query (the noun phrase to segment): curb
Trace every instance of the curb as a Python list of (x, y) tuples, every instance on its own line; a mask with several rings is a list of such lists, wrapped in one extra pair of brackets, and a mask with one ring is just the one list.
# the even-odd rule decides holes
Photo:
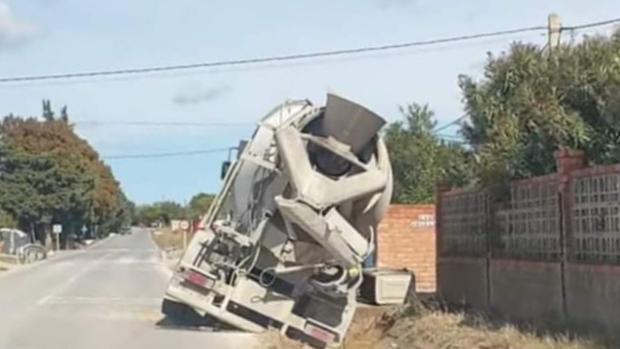
[(51, 262), (61, 261), (74, 255), (85, 253), (86, 250), (90, 249), (90, 248), (110, 239), (110, 236), (106, 236), (105, 238), (97, 240), (91, 244), (82, 249), (68, 250), (61, 250), (65, 252), (58, 253), (53, 250), (47, 253), (47, 257), (42, 260), (27, 264), (16, 264), (12, 266), (6, 270), (0, 273), (0, 278), (19, 272), (26, 271), (29, 269), (37, 267), (45, 264)]
[(88, 245), (84, 248), (81, 250), (85, 250), (89, 249), (94, 246), (98, 245), (103, 242), (108, 240), (114, 237), (114, 236), (107, 235), (107, 236), (101, 239), (98, 239), (94, 241), (94, 242), (89, 245)]

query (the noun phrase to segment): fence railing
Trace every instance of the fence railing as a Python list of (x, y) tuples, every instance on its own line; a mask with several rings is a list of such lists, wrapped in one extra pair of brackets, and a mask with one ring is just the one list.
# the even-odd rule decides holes
[(445, 195), (441, 201), (441, 207), (438, 211), (437, 216), (437, 220), (441, 222), (441, 240), (438, 251), (440, 255), (447, 256), (484, 256), (487, 251), (487, 242), (486, 229), (488, 221), (488, 210), (489, 202), (487, 193), (484, 191), (473, 192), (455, 191)]
[[(438, 292), (446, 297), (448, 301), (475, 303), (479, 306), (502, 310), (506, 315), (538, 320), (548, 314), (567, 320), (601, 324), (608, 328), (620, 329), (620, 292), (610, 292), (620, 289), (620, 238), (620, 165), (584, 167), (585, 160), (581, 152), (564, 150), (556, 153), (557, 173), (510, 182), (503, 190), (488, 188), (467, 191), (461, 190), (442, 191), (438, 195), (437, 205), (438, 249)], [(479, 297), (481, 292), (485, 293), (482, 302)]]
[(494, 257), (533, 260), (558, 260), (562, 252), (560, 233), (561, 218), (558, 196), (558, 177), (554, 175), (529, 180), (519, 181), (510, 184), (509, 196), (506, 201), (507, 208), (496, 210), (497, 231), (489, 233), (496, 235), (490, 238), (490, 251)]

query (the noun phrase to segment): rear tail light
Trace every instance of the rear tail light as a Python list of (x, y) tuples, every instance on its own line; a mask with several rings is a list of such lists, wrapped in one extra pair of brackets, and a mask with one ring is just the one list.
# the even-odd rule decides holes
[(198, 286), (205, 287), (209, 288), (213, 286), (214, 282), (214, 280), (203, 274), (193, 270), (188, 270), (185, 274), (185, 280), (190, 283)]
[(309, 323), (307, 323), (305, 327), (304, 332), (308, 335), (325, 343), (333, 343), (336, 337), (336, 334), (332, 332), (319, 327)]

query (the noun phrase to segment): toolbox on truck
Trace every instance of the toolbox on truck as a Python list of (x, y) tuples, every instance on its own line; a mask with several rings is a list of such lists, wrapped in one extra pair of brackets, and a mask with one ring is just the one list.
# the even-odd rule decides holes
[(378, 269), (370, 269), (364, 270), (364, 280), (360, 288), (360, 294), (362, 298), (372, 303), (380, 305), (395, 304), (402, 304), (406, 301), (409, 290), (414, 288), (414, 280), (413, 273), (407, 270), (387, 269), (382, 268)]

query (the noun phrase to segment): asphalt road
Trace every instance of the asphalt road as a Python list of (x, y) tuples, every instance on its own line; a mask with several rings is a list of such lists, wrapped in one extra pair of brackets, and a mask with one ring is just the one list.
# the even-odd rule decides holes
[(147, 232), (136, 229), (132, 235), (111, 237), (86, 250), (65, 252), (47, 261), (0, 274), (0, 349), (98, 349), (131, 349), (146, 348), (150, 349), (219, 348), (252, 348), (256, 339), (254, 335), (238, 332), (214, 332), (172, 328), (156, 325), (161, 318), (160, 303), (170, 274), (159, 258), (158, 251)]

